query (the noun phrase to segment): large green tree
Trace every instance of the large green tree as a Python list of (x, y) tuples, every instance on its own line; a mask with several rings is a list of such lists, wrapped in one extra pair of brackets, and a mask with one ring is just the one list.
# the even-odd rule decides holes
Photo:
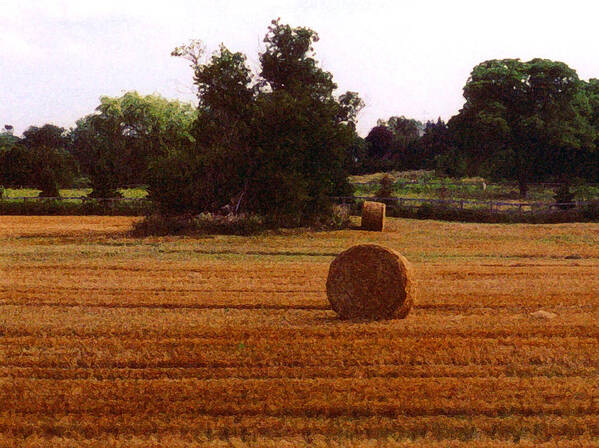
[(33, 126), (24, 131), (22, 140), (12, 136), (12, 143), (4, 148), (0, 155), (2, 183), (17, 186), (32, 186), (41, 190), (40, 196), (49, 197), (59, 197), (59, 187), (71, 185), (78, 171), (76, 161), (66, 149), (68, 142), (68, 132), (63, 128), (50, 124), (46, 124), (41, 127)]
[(565, 179), (576, 173), (577, 166), (569, 162), (578, 158), (579, 152), (592, 150), (594, 133), (589, 121), (590, 110), (583, 83), (579, 79), (575, 71), (563, 63), (542, 59), (534, 59), (528, 62), (522, 62), (516, 58), (483, 62), (474, 68), (464, 88), (465, 103), (459, 114), (450, 120), (449, 127), (457, 143), (468, 155), (470, 175), (485, 170), (518, 180), (521, 195), (525, 196), (530, 182), (550, 177)]
[[(234, 211), (256, 213), (275, 221), (296, 225), (311, 221), (328, 212), (330, 205), (329, 196), (348, 193), (349, 148), (356, 142), (355, 118), (363, 103), (355, 92), (348, 92), (338, 97), (334, 95), (336, 87), (331, 74), (320, 68), (314, 56), (313, 43), (318, 41), (318, 34), (307, 28), (296, 28), (273, 21), (264, 40), (266, 50), (259, 55), (261, 70), (257, 76), (250, 72), (244, 54), (232, 52), (223, 46), (205, 63), (201, 63), (202, 45), (197, 41), (174, 50), (173, 55), (185, 57), (191, 62), (199, 96), (198, 117), (194, 126), (195, 148), (172, 152), (165, 158), (154, 164), (154, 179), (151, 183), (151, 193), (166, 213), (216, 211), (224, 207)], [(185, 202), (177, 199), (169, 185), (176, 184), (190, 199)], [(167, 165), (180, 167), (179, 171), (168, 170)], [(182, 176), (188, 179), (184, 186)]]
[(366, 138), (368, 146), (368, 159), (363, 162), (362, 172), (388, 171), (394, 169), (410, 169), (418, 167), (421, 163), (421, 158), (418, 151), (417, 143), (425, 126), (420, 121), (402, 116), (393, 116), (386, 120), (379, 119), (376, 126), (372, 128)]
[[(593, 127), (595, 138), (594, 140), (595, 148), (599, 148), (599, 79), (590, 79), (585, 85), (585, 92), (588, 100), (590, 111), (590, 123)], [(589, 181), (597, 183), (599, 182), (599, 150), (590, 153), (588, 152), (584, 155), (582, 163), (584, 170), (584, 175)]]
[(80, 119), (71, 134), (72, 142), (71, 149), (80, 162), (81, 166), (91, 178), (95, 196), (105, 197), (114, 195), (117, 187), (129, 184), (142, 184), (148, 182), (148, 166), (155, 159), (166, 154), (170, 150), (183, 147), (193, 142), (192, 125), (196, 117), (196, 110), (189, 104), (166, 99), (156, 94), (143, 96), (135, 92), (127, 92), (121, 97), (102, 97), (95, 113)]

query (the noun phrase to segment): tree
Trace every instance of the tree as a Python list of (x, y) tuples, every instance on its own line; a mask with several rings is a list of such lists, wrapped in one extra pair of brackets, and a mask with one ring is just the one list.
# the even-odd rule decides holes
[[(498, 171), (518, 180), (521, 195), (525, 196), (531, 181), (552, 176), (566, 179), (576, 168), (565, 161), (577, 157), (577, 152), (593, 149), (592, 130), (588, 120), (588, 103), (585, 99), (583, 84), (578, 78), (576, 72), (563, 63), (542, 59), (534, 59), (528, 62), (522, 62), (516, 59), (486, 61), (475, 67), (464, 88), (465, 104), (457, 116), (452, 118), (449, 123), (450, 130), (458, 143), (473, 163), (469, 166), (472, 171), (481, 171), (486, 161), (486, 169), (491, 172)], [(502, 166), (501, 161), (509, 163)]]
[(369, 157), (379, 159), (389, 159), (391, 156), (393, 144), (393, 132), (386, 126), (381, 124), (376, 126), (371, 129), (365, 140), (369, 144), (368, 155)]
[(121, 97), (102, 97), (95, 113), (80, 119), (71, 134), (71, 151), (77, 157), (85, 171), (91, 178), (95, 196), (110, 197), (115, 195), (118, 187), (130, 184), (142, 184), (147, 182), (149, 163), (171, 150), (176, 150), (193, 143), (192, 126), (197, 114), (194, 108), (189, 104), (168, 100), (156, 94), (143, 96), (135, 92), (128, 92)]
[(423, 127), (422, 123), (414, 119), (409, 119), (403, 116), (393, 116), (386, 120), (378, 119), (377, 126), (373, 127), (366, 138), (369, 147), (368, 154), (369, 160), (364, 165), (366, 171), (388, 171), (394, 169), (410, 169), (417, 168), (421, 163), (417, 145)]
[(445, 156), (453, 150), (453, 145), (450, 136), (447, 124), (439, 117), (437, 121), (429, 121), (425, 124), (423, 134), (417, 142), (417, 150), (419, 157), (419, 163), (417, 168), (431, 169), (440, 168)]
[[(594, 132), (595, 137), (594, 142), (595, 148), (599, 148), (599, 79), (591, 79), (584, 85), (586, 95), (588, 102), (590, 115), (589, 120)], [(583, 160), (579, 163), (583, 166), (583, 175), (588, 181), (597, 183), (599, 180), (599, 151), (591, 152), (584, 152)]]
[(65, 149), (68, 143), (68, 132), (63, 128), (48, 123), (41, 127), (31, 126), (23, 133), (23, 137), (19, 142), (6, 156), (6, 163), (12, 166), (15, 171), (12, 180), (14, 184), (35, 186), (41, 190), (40, 197), (59, 197), (58, 187), (71, 185), (78, 170), (76, 162), (69, 152)]
[(10, 125), (5, 125), (5, 130), (2, 132), (0, 132), (0, 150), (9, 148), (20, 141), (18, 137), (13, 135), (14, 128)]
[(280, 24), (280, 20), (273, 20), (264, 39), (267, 48), (260, 55), (261, 70), (260, 75), (261, 79), (260, 86), (268, 85), (273, 92), (282, 90), (294, 97), (309, 96), (316, 100), (323, 101), (330, 101), (332, 94), (337, 87), (333, 80), (332, 74), (320, 68), (314, 56), (313, 44), (319, 41), (319, 35), (314, 31), (305, 27), (293, 28), (289, 25)]
[[(194, 165), (193, 169), (178, 170), (170, 175), (159, 172), (165, 161), (154, 164), (156, 175), (150, 186), (151, 194), (160, 202), (164, 213), (216, 211), (226, 206), (236, 211), (260, 214), (273, 222), (297, 225), (315, 220), (329, 212), (331, 196), (349, 191), (347, 180), (349, 161), (349, 148), (356, 142), (355, 117), (363, 104), (356, 92), (347, 92), (338, 98), (334, 96), (335, 85), (331, 74), (321, 69), (315, 59), (312, 46), (319, 36), (309, 28), (294, 28), (272, 21), (265, 39), (265, 51), (259, 55), (262, 71), (254, 77), (247, 66), (244, 54), (232, 52), (223, 46), (204, 64), (199, 63), (199, 41), (175, 49), (173, 55), (184, 57), (192, 63), (199, 98), (198, 117), (194, 126), (195, 146), (178, 154), (172, 152), (165, 159), (178, 158)], [(175, 198), (169, 200), (160, 190), (183, 181), (182, 174), (188, 184), (182, 188), (190, 199), (187, 207)]]
[(68, 142), (68, 134), (65, 128), (56, 126), (51, 124), (46, 124), (41, 127), (34, 126), (30, 126), (27, 130), (23, 132), (23, 137), (20, 143), (29, 148), (39, 148), (43, 147), (50, 148), (59, 148), (66, 149)]

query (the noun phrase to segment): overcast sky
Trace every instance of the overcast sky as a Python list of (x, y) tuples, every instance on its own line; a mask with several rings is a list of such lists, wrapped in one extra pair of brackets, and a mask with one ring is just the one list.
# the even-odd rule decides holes
[(323, 67), (332, 73), (341, 93), (347, 90), (357, 91), (367, 104), (359, 117), (359, 133), (365, 136), (378, 119), (400, 114), (421, 120), (452, 117), (463, 104), (462, 89), (472, 68), (481, 61), (497, 58), (520, 58), (524, 60), (540, 57), (563, 61), (576, 70), (582, 79), (599, 77), (599, 38), (596, 0), (543, 1), (531, 0), (478, 1), (444, 0), (435, 1), (339, 0), (219, 0), (176, 0), (160, 1), (138, 0), (0, 0), (0, 125), (13, 124), (18, 135), (30, 125), (56, 124), (67, 127), (73, 126), (76, 119), (92, 112), (103, 95), (118, 96), (131, 89), (144, 94), (159, 93), (166, 97), (195, 101), (191, 70), (183, 59), (170, 57), (173, 48), (194, 38), (201, 39), (212, 52), (222, 42), (231, 50), (245, 53), (251, 66), (256, 69), (263, 39), (271, 19), (279, 17), (293, 26), (307, 26), (318, 32), (321, 38), (315, 47), (317, 58)]

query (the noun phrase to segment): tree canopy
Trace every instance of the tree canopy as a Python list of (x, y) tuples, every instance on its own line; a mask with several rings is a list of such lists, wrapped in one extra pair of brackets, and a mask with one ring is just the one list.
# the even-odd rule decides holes
[[(356, 141), (355, 118), (363, 104), (356, 92), (347, 92), (337, 97), (333, 94), (336, 88), (331, 75), (320, 67), (314, 56), (313, 43), (318, 42), (318, 35), (308, 28), (294, 28), (276, 21), (272, 22), (264, 39), (266, 49), (259, 56), (261, 67), (257, 76), (248, 68), (245, 55), (231, 51), (223, 46), (204, 63), (200, 63), (200, 41), (176, 48), (173, 55), (184, 57), (192, 63), (199, 98), (198, 115), (194, 125), (195, 145), (171, 152), (153, 165), (153, 176), (150, 184), (152, 197), (158, 202), (165, 213), (215, 211), (223, 209), (259, 214), (277, 222), (295, 225), (311, 221), (328, 212), (332, 195), (348, 193), (348, 148)], [(186, 199), (181, 200), (177, 192), (185, 193)]]
[(521, 194), (525, 195), (530, 182), (550, 175), (563, 178), (576, 172), (577, 164), (568, 162), (577, 159), (581, 152), (593, 150), (595, 132), (589, 120), (591, 113), (584, 83), (580, 81), (575, 71), (563, 63), (542, 59), (534, 59), (528, 62), (522, 62), (516, 58), (483, 62), (474, 68), (464, 88), (466, 102), (460, 112), (449, 121), (449, 127), (458, 145), (469, 158), (469, 170), (473, 172), (483, 170), (518, 180)]
[(5, 133), (4, 138), (0, 138), (0, 184), (16, 186), (28, 186), (37, 188), (41, 190), (40, 196), (49, 197), (59, 197), (59, 187), (70, 185), (78, 172), (78, 167), (76, 161), (66, 149), (68, 144), (68, 132), (63, 128), (50, 124), (46, 124), (41, 127), (31, 126), (23, 133), (23, 138), (19, 139), (10, 133)]
[(125, 185), (146, 183), (148, 179), (148, 167), (151, 161), (165, 154), (171, 149), (180, 148), (193, 142), (192, 124), (198, 114), (192, 105), (172, 100), (168, 100), (156, 94), (143, 96), (135, 92), (127, 92), (121, 97), (102, 97), (96, 112), (79, 120), (71, 134), (71, 150), (79, 161), (84, 172), (91, 176), (93, 187), (97, 196), (107, 197), (113, 195), (117, 187)]

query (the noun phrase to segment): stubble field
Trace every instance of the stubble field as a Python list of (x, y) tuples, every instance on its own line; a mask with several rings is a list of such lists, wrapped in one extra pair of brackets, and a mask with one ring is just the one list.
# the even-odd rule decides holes
[[(205, 447), (410, 446), (471, 447), (531, 446), (590, 447), (599, 445), (599, 225), (485, 225), (390, 219), (387, 232), (289, 232), (248, 237), (231, 236), (132, 238), (126, 234), (135, 217), (0, 217), (0, 447)], [(334, 256), (353, 244), (378, 243), (400, 251), (414, 264), (418, 293), (417, 304), (407, 319), (367, 323), (339, 321), (328, 305), (324, 288), (328, 267)], [(538, 309), (557, 314), (552, 320), (534, 317)]]

